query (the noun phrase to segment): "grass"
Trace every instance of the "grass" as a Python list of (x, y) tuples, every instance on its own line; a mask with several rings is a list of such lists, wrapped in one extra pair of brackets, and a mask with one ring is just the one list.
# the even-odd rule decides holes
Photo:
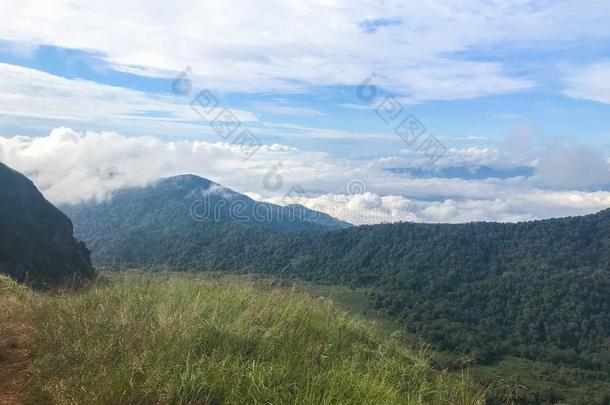
[[(151, 275), (131, 274), (100, 283), (85, 291), (48, 294), (27, 294), (1, 303), (25, 315), (31, 325), (27, 390), (24, 394), (24, 402), (64, 404), (341, 404), (472, 404), (484, 402), (481, 393), (473, 391), (468, 376), (456, 377), (433, 370), (424, 354), (411, 352), (403, 344), (369, 321), (337, 308), (328, 299), (314, 298), (291, 289), (271, 287), (261, 281), (236, 278), (183, 275)], [(7, 331), (0, 329), (0, 338)]]
[(22, 295), (28, 293), (28, 288), (18, 283), (11, 278), (5, 275), (0, 274), (0, 298), (6, 297), (10, 295)]
[(0, 274), (0, 404), (7, 404), (16, 405), (20, 403), (19, 399), (25, 386), (26, 372), (28, 361), (28, 354), (29, 338), (32, 334), (31, 325), (28, 321), (27, 311), (23, 309), (23, 303), (27, 302), (35, 295), (27, 288), (18, 284), (6, 276)]
[(558, 403), (567, 403), (575, 405), (605, 405), (610, 404), (610, 381), (607, 374), (598, 372), (542, 362), (534, 361), (510, 356), (493, 365), (473, 365), (470, 369), (473, 378), (482, 383), (486, 383), (493, 387), (487, 392), (491, 398), (499, 397), (506, 398), (508, 393), (517, 403), (545, 404)]
[[(610, 405), (610, 380), (608, 374), (561, 365), (529, 360), (508, 355), (500, 361), (487, 365), (473, 363), (467, 366), (472, 380), (481, 390), (485, 390), (488, 404), (506, 404), (510, 403), (527, 404), (544, 404), (567, 403), (575, 405)], [(400, 325), (394, 320), (371, 308), (364, 289), (360, 288), (353, 289), (345, 286), (324, 285), (299, 281), (294, 286), (312, 296), (323, 296), (332, 299), (335, 305), (357, 313), (366, 314), (367, 318), (375, 318), (379, 327), (388, 332), (401, 329)], [(466, 356), (458, 353), (436, 351), (428, 349), (429, 361), (438, 368), (454, 370), (450, 372), (460, 378), (462, 371), (458, 366), (466, 361)], [(411, 345), (417, 345), (418, 339), (403, 330), (402, 334)]]
[(395, 334), (399, 333), (412, 345), (418, 345), (417, 338), (410, 335), (400, 323), (396, 319), (386, 315), (372, 308), (370, 298), (365, 294), (370, 290), (363, 288), (354, 288), (342, 285), (324, 285), (301, 280), (297, 280), (293, 281), (294, 288), (313, 297), (323, 297), (329, 299), (337, 307), (355, 314), (364, 315), (367, 319), (375, 321), (377, 327), (386, 332)]

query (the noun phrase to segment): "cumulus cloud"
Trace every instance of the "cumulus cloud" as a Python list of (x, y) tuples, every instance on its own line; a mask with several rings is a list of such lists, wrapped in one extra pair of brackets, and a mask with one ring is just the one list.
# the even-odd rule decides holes
[(610, 185), (610, 168), (607, 157), (595, 150), (579, 145), (554, 144), (549, 148), (544, 156), (540, 160), (536, 168), (536, 173), (540, 180), (546, 184), (553, 187), (578, 189), (606, 185)]
[[(555, 165), (565, 163), (564, 157), (572, 160), (575, 168), (580, 161), (589, 172), (601, 168), (601, 157), (578, 149), (551, 151), (548, 159), (542, 159), (539, 175), (532, 178), (519, 177), (503, 179), (468, 180), (460, 178), (418, 178), (387, 172), (384, 167), (405, 161), (404, 155), (365, 160), (335, 159), (325, 152), (305, 151), (279, 144), (262, 146), (249, 160), (244, 160), (244, 150), (238, 146), (220, 142), (186, 141), (169, 142), (153, 137), (127, 137), (114, 132), (79, 132), (61, 127), (42, 137), (0, 137), (0, 157), (6, 164), (28, 175), (51, 201), (58, 203), (71, 203), (91, 199), (105, 199), (121, 188), (144, 186), (162, 177), (188, 173), (199, 175), (238, 192), (245, 193), (256, 199), (284, 204), (298, 203), (355, 224), (404, 221), (441, 222), (463, 222), (484, 220), (513, 221), (590, 213), (610, 207), (610, 192), (601, 190), (593, 191), (576, 187), (596, 182), (598, 177), (586, 177), (587, 173), (566, 173), (566, 186), (555, 185), (551, 187), (541, 180), (547, 171), (554, 172)], [(455, 164), (471, 164), (497, 162), (505, 163), (499, 151), (481, 149), (456, 150), (451, 162)], [(586, 161), (597, 163), (587, 167)], [(351, 187), (356, 181), (359, 187)], [(217, 192), (224, 190), (220, 185)]]
[(521, 123), (516, 129), (509, 134), (505, 141), (505, 145), (508, 152), (516, 156), (525, 156), (529, 155), (530, 150), (534, 136), (534, 131), (532, 126), (525, 123)]
[[(294, 198), (290, 200), (313, 210), (320, 211), (347, 222), (359, 225), (364, 224), (387, 223), (405, 221), (417, 221), (418, 217), (414, 214), (412, 201), (402, 196), (392, 195), (381, 196), (377, 194), (369, 192), (364, 192), (360, 194), (324, 194), (319, 196), (309, 197), (305, 195)], [(268, 199), (268, 201), (280, 204), (287, 202), (285, 198), (280, 199)]]
[[(593, 213), (610, 207), (610, 192), (564, 192), (532, 189), (530, 190), (521, 190), (518, 195), (514, 190), (501, 193), (498, 198), (486, 199), (446, 199), (438, 201), (415, 200), (400, 196), (381, 196), (371, 193), (353, 196), (340, 194), (336, 195), (329, 194), (317, 197), (300, 197), (299, 202), (308, 208), (324, 212), (339, 219), (355, 224), (370, 224), (394, 222), (459, 223), (483, 221), (506, 222), (515, 222)], [(273, 198), (266, 201), (282, 204), (283, 199)], [(255, 194), (252, 198), (261, 197)]]
[(75, 202), (90, 199), (103, 199), (114, 191), (126, 187), (143, 186), (161, 177), (187, 173), (201, 175), (241, 190), (247, 190), (255, 178), (254, 187), (261, 187), (262, 181), (274, 161), (291, 161), (291, 165), (286, 166), (285, 174), (289, 176), (298, 170), (301, 161), (329, 160), (326, 154), (312, 152), (300, 153), (295, 148), (277, 144), (262, 146), (251, 160), (245, 161), (243, 147), (222, 142), (186, 141), (167, 142), (154, 137), (127, 137), (114, 132), (98, 132), (90, 131), (82, 133), (62, 127), (53, 130), (48, 136), (38, 137), (19, 136), (11, 138), (0, 137), (0, 147), (3, 151), (3, 160), (9, 165), (31, 176), (48, 198), (57, 203)]

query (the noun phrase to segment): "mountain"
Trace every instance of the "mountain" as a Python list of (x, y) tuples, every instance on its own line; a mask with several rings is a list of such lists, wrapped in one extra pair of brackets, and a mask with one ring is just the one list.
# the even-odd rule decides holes
[(386, 171), (397, 174), (406, 174), (410, 176), (421, 178), (459, 178), (469, 180), (483, 180), (492, 178), (505, 179), (516, 177), (532, 177), (535, 173), (535, 168), (530, 166), (522, 166), (507, 168), (496, 168), (484, 165), (477, 165), (473, 166), (463, 166), (439, 168), (418, 168), (414, 167), (398, 168), (387, 168)]
[(411, 332), (423, 337), (440, 349), (463, 352), (474, 356), (481, 362), (492, 362), (506, 355), (517, 355), (531, 359), (610, 371), (610, 209), (594, 215), (513, 224), (477, 223), (455, 225), (439, 224), (387, 224), (361, 227), (316, 235), (300, 235), (300, 241), (272, 248), (277, 256), (284, 257), (283, 263), (296, 263), (290, 274), (298, 274), (313, 280), (371, 288), (370, 297), (374, 306), (399, 320)]
[(27, 281), (36, 287), (42, 287), (70, 280), (86, 280), (95, 278), (95, 271), (91, 264), (90, 253), (83, 242), (77, 242), (73, 235), (72, 223), (65, 215), (45, 199), (30, 180), (0, 162), (0, 272), (8, 275), (19, 281)]
[[(350, 224), (337, 220), (325, 214), (295, 204), (284, 206), (258, 202), (246, 196), (208, 180), (194, 175), (183, 175), (163, 179), (147, 187), (123, 189), (117, 192), (107, 201), (82, 203), (74, 205), (65, 205), (60, 208), (74, 221), (76, 235), (86, 241), (93, 251), (93, 258), (104, 263), (116, 261), (142, 264), (153, 261), (178, 259), (182, 261), (187, 260), (186, 252), (179, 253), (183, 238), (187, 238), (199, 246), (213, 246), (228, 237), (238, 241), (236, 235), (264, 231), (293, 232), (348, 228)], [(199, 257), (203, 251), (198, 251), (194, 257)]]

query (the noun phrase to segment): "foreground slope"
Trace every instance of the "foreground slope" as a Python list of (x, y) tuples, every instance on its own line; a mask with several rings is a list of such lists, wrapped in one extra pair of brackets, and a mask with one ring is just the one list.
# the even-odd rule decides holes
[(65, 215), (46, 200), (29, 179), (0, 162), (0, 272), (8, 275), (20, 281), (26, 280), (37, 286), (42, 286), (58, 283), (65, 280), (93, 279), (95, 273), (90, 261), (89, 252), (83, 243), (75, 241), (71, 222)]
[[(163, 404), (289, 404), (409, 404), (414, 403), (453, 404), (473, 404), (482, 399), (470, 389), (468, 380), (433, 371), (423, 356), (409, 352), (399, 339), (387, 336), (372, 323), (335, 308), (330, 301), (310, 298), (290, 290), (273, 287), (266, 280), (257, 282), (234, 278), (208, 279), (185, 275), (168, 274), (154, 277), (137, 275), (118, 278), (84, 292), (53, 295), (21, 294), (10, 299), (0, 297), (0, 323), (11, 324), (11, 317), (26, 317), (32, 331), (29, 346), (30, 372), (23, 398), (31, 403), (86, 404), (156, 403)], [(0, 342), (10, 334), (11, 330), (0, 330)]]

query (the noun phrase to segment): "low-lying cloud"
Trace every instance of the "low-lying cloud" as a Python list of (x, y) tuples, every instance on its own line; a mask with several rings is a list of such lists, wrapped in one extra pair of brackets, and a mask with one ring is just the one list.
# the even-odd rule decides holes
[(599, 186), (610, 185), (610, 167), (608, 163), (608, 158), (598, 151), (579, 145), (554, 144), (549, 148), (544, 156), (540, 160), (537, 166), (536, 171), (537, 176), (547, 185), (557, 188), (568, 188), (579, 189)]
[[(186, 141), (169, 142), (153, 137), (127, 137), (115, 132), (78, 132), (62, 126), (41, 137), (0, 137), (0, 159), (10, 166), (28, 175), (52, 202), (61, 204), (109, 198), (117, 189), (146, 186), (161, 177), (190, 173), (204, 177), (256, 199), (283, 204), (298, 203), (355, 224), (403, 221), (437, 222), (516, 221), (591, 213), (610, 207), (610, 192), (592, 187), (608, 178), (608, 161), (603, 155), (582, 147), (554, 146), (539, 160), (535, 176), (476, 179), (430, 177), (422, 178), (387, 171), (392, 167), (414, 167), (425, 164), (407, 151), (402, 151), (393, 156), (365, 160), (337, 159), (324, 152), (306, 151), (279, 144), (262, 146), (249, 160), (244, 160), (241, 147), (220, 142)], [(469, 148), (452, 150), (439, 164), (443, 167), (483, 165), (508, 168), (525, 164), (492, 149)]]

